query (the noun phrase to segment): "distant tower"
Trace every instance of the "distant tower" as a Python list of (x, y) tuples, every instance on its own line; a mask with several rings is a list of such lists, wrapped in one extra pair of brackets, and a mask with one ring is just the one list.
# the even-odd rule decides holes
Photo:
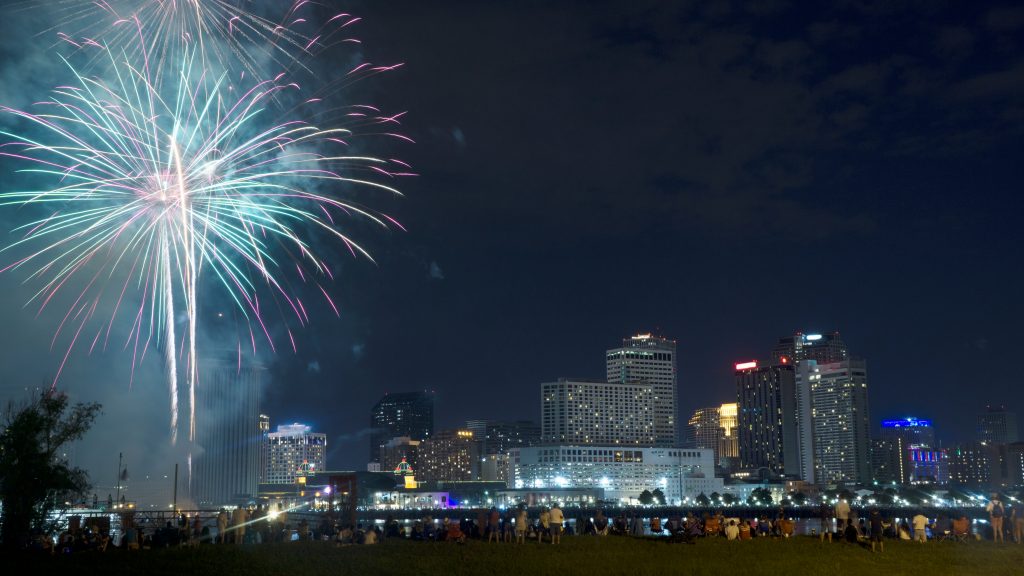
[(864, 360), (851, 360), (823, 364), (813, 360), (800, 361), (797, 371), (798, 395), (803, 396), (809, 392), (811, 412), (811, 429), (813, 437), (814, 480), (818, 485), (839, 482), (866, 483), (872, 481), (870, 428), (866, 368)]
[(326, 467), (325, 459), (327, 438), (325, 433), (313, 433), (310, 426), (299, 424), (279, 425), (276, 432), (269, 433), (267, 437), (267, 467), (263, 474), (267, 483), (276, 484), (294, 483), (299, 476), (324, 471)]
[(738, 440), (740, 468), (764, 468), (775, 474), (803, 477), (800, 465), (800, 447), (798, 441), (798, 410), (795, 381), (794, 366), (788, 363), (775, 365), (761, 366), (755, 361), (735, 364), (738, 411)]
[(686, 448), (710, 449), (715, 451), (715, 463), (718, 464), (718, 445), (721, 437), (720, 406), (697, 408), (688, 420), (686, 434)]
[(654, 396), (652, 385), (645, 383), (623, 383), (561, 378), (557, 381), (541, 384), (541, 442), (547, 444), (583, 445), (585, 444), (655, 446), (653, 430)]
[(434, 433), (434, 412), (435, 396), (433, 392), (423, 391), (387, 394), (379, 400), (372, 410), (371, 421), (370, 462), (380, 462), (380, 447), (395, 437), (406, 437), (416, 441), (424, 441)]
[(654, 446), (663, 447), (675, 446), (678, 442), (677, 417), (677, 378), (676, 341), (647, 334), (640, 334), (623, 339), (622, 347), (606, 350), (606, 376), (608, 382), (621, 383), (644, 383), (652, 386), (654, 394), (654, 409), (653, 420)]
[(805, 334), (798, 331), (795, 335), (780, 338), (775, 346), (772, 357), (772, 364), (785, 363), (793, 364), (805, 360), (814, 360), (821, 364), (844, 361), (848, 359), (848, 351), (838, 332), (830, 334)]
[(1004, 406), (987, 406), (986, 411), (980, 414), (977, 419), (977, 427), (978, 441), (990, 445), (1007, 444), (1019, 441), (1019, 432), (1016, 414), (1008, 411)]
[(261, 387), (265, 372), (264, 366), (251, 362), (238, 363), (236, 358), (213, 357), (200, 358), (196, 408), (196, 441), (197, 451), (193, 461), (193, 471), (190, 492), (196, 505), (203, 507), (245, 503), (256, 496), (260, 469), (262, 436), (260, 412)]

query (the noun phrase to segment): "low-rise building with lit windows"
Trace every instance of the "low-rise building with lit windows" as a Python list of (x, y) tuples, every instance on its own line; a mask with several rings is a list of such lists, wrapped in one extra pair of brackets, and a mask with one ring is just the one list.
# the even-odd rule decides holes
[(604, 500), (625, 503), (636, 502), (642, 491), (659, 489), (664, 493), (667, 504), (681, 504), (685, 499), (722, 491), (724, 481), (714, 476), (714, 460), (712, 450), (664, 448), (624, 448), (620, 446), (559, 446), (555, 445), (513, 449), (509, 456), (509, 486), (514, 489), (577, 488), (599, 488), (603, 490)]

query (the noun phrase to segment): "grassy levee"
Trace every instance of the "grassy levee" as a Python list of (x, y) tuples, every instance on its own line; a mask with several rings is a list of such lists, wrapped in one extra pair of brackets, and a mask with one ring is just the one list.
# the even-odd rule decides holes
[(464, 544), (391, 541), (381, 545), (336, 547), (329, 543), (313, 542), (250, 546), (206, 546), (196, 549), (174, 549), (131, 552), (84, 553), (66, 557), (3, 558), (5, 566), (18, 569), (4, 574), (72, 574), (154, 576), (236, 575), (355, 576), (390, 575), (439, 576), (516, 574), (525, 576), (612, 575), (721, 575), (725, 574), (820, 575), (852, 574), (917, 575), (1024, 575), (1024, 547), (1012, 544), (931, 542), (923, 544), (887, 540), (885, 553), (874, 553), (859, 546), (842, 543), (823, 544), (810, 537), (781, 540), (764, 539), (740, 542), (706, 538), (693, 545), (667, 543), (650, 539), (578, 537), (565, 539), (561, 545), (529, 543), (525, 545), (489, 544), (474, 541)]

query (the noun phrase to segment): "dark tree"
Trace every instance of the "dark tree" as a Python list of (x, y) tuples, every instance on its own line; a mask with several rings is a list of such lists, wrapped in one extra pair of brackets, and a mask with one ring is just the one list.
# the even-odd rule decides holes
[(736, 503), (737, 499), (735, 495), (731, 493), (726, 493), (722, 495), (722, 500), (723, 504), (730, 505)]
[(649, 490), (644, 490), (638, 497), (639, 502), (644, 505), (650, 505), (653, 501), (653, 493)]
[(660, 488), (655, 488), (651, 493), (654, 504), (659, 505), (665, 505), (666, 501), (665, 496), (663, 492)]
[(766, 488), (760, 487), (753, 490), (747, 501), (752, 504), (771, 505), (773, 502), (772, 493)]
[(720, 503), (722, 499), (721, 495), (717, 492), (713, 492), (710, 496), (710, 500), (715, 504), (719, 504)]
[(697, 504), (703, 507), (710, 505), (710, 500), (702, 491), (696, 498)]
[(48, 391), (26, 406), (19, 408), (9, 405), (0, 439), (0, 496), (3, 502), (3, 519), (0, 537), (3, 546), (8, 549), (20, 549), (26, 545), (32, 530), (52, 531), (53, 527), (46, 524), (49, 513), (68, 499), (80, 497), (90, 486), (85, 470), (71, 466), (60, 456), (63, 445), (79, 439), (88, 431), (100, 410), (100, 405), (79, 403), (69, 408), (67, 395)]

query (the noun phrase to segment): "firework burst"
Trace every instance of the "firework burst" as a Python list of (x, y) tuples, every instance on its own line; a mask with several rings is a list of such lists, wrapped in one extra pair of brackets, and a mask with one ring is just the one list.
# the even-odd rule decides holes
[[(347, 221), (361, 218), (386, 228), (401, 226), (395, 220), (350, 199), (357, 188), (398, 195), (393, 179), (412, 175), (405, 162), (352, 153), (353, 141), (365, 134), (409, 140), (389, 128), (371, 129), (367, 126), (394, 126), (400, 116), (385, 116), (372, 106), (351, 106), (334, 112), (340, 121), (327, 127), (302, 112), (321, 104), (315, 99), (301, 100), (301, 87), (282, 76), (243, 87), (230, 82), (226, 74), (209, 72), (199, 49), (186, 50), (178, 62), (176, 80), (157, 83), (150, 68), (137, 65), (129, 55), (102, 47), (107, 77), (88, 76), (67, 65), (76, 81), (53, 91), (51, 98), (26, 111), (0, 107), (1, 112), (17, 117), (23, 129), (0, 131), (8, 141), (0, 146), (0, 155), (18, 160), (33, 188), (0, 193), (0, 205), (18, 207), (22, 214), (39, 213), (15, 229), (21, 238), (2, 250), (15, 260), (3, 270), (20, 269), (38, 288), (31, 301), (42, 311), (60, 295), (71, 302), (54, 335), (53, 346), (64, 333), (70, 337), (57, 377), (74, 347), (105, 348), (111, 341), (131, 351), (135, 366), (153, 344), (164, 350), (170, 387), (172, 438), (178, 428), (178, 379), (181, 372), (188, 389), (190, 439), (195, 433), (196, 337), (199, 296), (209, 284), (218, 285), (236, 304), (247, 330), (246, 345), (255, 348), (261, 338), (274, 348), (266, 310), (286, 309), (291, 324), (308, 325), (311, 313), (294, 285), (309, 284), (335, 314), (339, 312), (322, 283), (332, 278), (331, 267), (309, 241), (315, 230), (336, 240), (354, 256), (370, 256), (348, 233)], [(275, 118), (282, 93), (298, 104), (282, 119)], [(112, 327), (126, 320), (130, 329), (122, 341)], [(176, 332), (177, 315), (187, 318), (183, 335)]]
[(358, 39), (348, 36), (349, 28), (362, 19), (347, 13), (332, 13), (321, 3), (308, 0), (281, 1), (268, 3), (251, 0), (44, 0), (31, 0), (21, 5), (28, 9), (44, 8), (56, 15), (56, 24), (47, 29), (43, 34), (55, 34), (59, 41), (79, 48), (102, 45), (119, 46), (135, 45), (154, 65), (154, 81), (159, 82), (165, 65), (175, 66), (182, 53), (196, 52), (209, 70), (215, 67), (222, 71), (243, 70), (258, 77), (269, 63), (281, 71), (302, 68), (324, 50), (341, 43), (359, 43)]

